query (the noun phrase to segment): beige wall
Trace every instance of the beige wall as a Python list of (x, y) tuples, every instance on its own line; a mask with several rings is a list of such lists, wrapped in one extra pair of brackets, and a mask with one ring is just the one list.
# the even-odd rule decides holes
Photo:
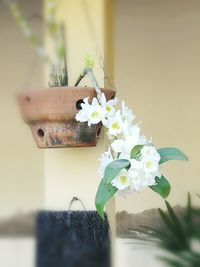
[[(42, 84), (42, 67), (37, 59), (33, 50), (22, 36), (11, 16), (1, 1), (0, 2), (0, 122), (1, 120), (0, 129), (0, 217), (9, 215), (19, 211), (28, 211), (42, 206), (43, 200), (43, 151), (37, 149), (30, 132), (29, 128), (22, 122), (15, 99), (16, 92), (27, 86), (24, 85), (27, 79), (32, 82), (28, 85), (34, 87)], [(42, 10), (41, 1), (24, 1), (19, 1), (22, 5), (25, 14), (29, 17), (30, 14), (36, 14)], [(41, 27), (34, 19), (32, 23), (36, 31), (41, 35)], [(29, 74), (31, 69), (34, 71), (30, 80)], [(34, 59), (36, 62), (36, 67), (32, 68)]]
[[(175, 162), (166, 164), (162, 171), (170, 181), (172, 186), (172, 190), (169, 199), (174, 204), (185, 202), (186, 194), (187, 190), (193, 193), (200, 191), (200, 181), (199, 146), (200, 126), (199, 122), (200, 110), (200, 92), (199, 88), (200, 80), (200, 36), (199, 32), (200, 26), (200, 0), (116, 0), (115, 19), (115, 43), (116, 47), (115, 51), (116, 67), (115, 78), (118, 91), (118, 97), (125, 100), (128, 105), (133, 108), (137, 116), (137, 120), (143, 122), (142, 127), (143, 133), (149, 137), (153, 137), (153, 141), (157, 147), (174, 146), (181, 148), (189, 157), (189, 163)], [(127, 209), (133, 212), (143, 210), (148, 208), (161, 206), (163, 203), (159, 196), (149, 190), (138, 195), (133, 196), (126, 200), (120, 198), (117, 202), (118, 210)]]
[[(198, 32), (200, 28), (200, 0), (116, 0), (115, 15), (115, 78), (118, 91), (118, 97), (125, 100), (130, 107), (134, 109), (138, 120), (143, 122), (142, 129), (144, 134), (153, 138), (154, 142), (158, 147), (167, 146), (176, 146), (184, 150), (188, 155), (190, 159), (189, 163), (174, 162), (165, 166), (163, 170), (171, 182), (172, 190), (169, 200), (175, 203), (184, 203), (187, 191), (198, 192), (199, 188), (199, 163), (198, 140), (200, 133), (199, 118), (199, 101), (200, 95), (198, 86), (200, 82), (199, 70), (200, 66), (200, 36)], [(19, 210), (28, 210), (43, 206), (44, 190), (44, 151), (37, 149), (33, 141), (29, 129), (21, 120), (14, 98), (14, 93), (22, 88), (34, 58), (34, 52), (21, 35), (11, 17), (1, 3), (0, 8), (0, 75), (1, 79), (0, 98), (0, 117), (1, 123), (0, 130), (0, 216), (11, 214)], [(95, 42), (103, 45), (101, 28), (100, 33), (96, 38), (87, 31), (88, 49), (84, 47), (80, 49), (79, 39), (83, 33), (79, 28), (69, 28), (69, 38), (74, 38), (75, 45), (70, 42), (69, 49), (77, 48), (77, 54), (73, 55), (70, 52), (69, 59), (72, 70), (70, 74), (71, 81), (74, 81), (83, 64), (80, 59), (89, 50), (95, 52)], [(119, 210), (126, 209), (133, 212), (164, 205), (160, 197), (149, 190), (126, 200), (118, 197), (117, 204)], [(97, 149), (91, 149), (87, 151), (87, 158), (94, 159), (91, 177), (97, 173), (98, 158), (106, 141), (102, 140)], [(40, 1), (19, 1), (28, 15), (42, 10)], [(36, 71), (33, 75), (32, 87), (42, 85), (42, 66), (38, 63)], [(71, 161), (77, 158), (81, 161), (86, 155), (84, 149), (76, 152), (72, 151)], [(53, 164), (57, 153), (52, 151), (47, 153), (46, 164)], [(64, 150), (58, 154), (62, 160), (56, 163), (64, 170), (66, 154)], [(84, 21), (84, 27), (88, 27), (84, 10), (80, 10), (79, 19)], [(55, 197), (55, 207), (60, 206), (65, 193), (63, 189), (63, 196), (60, 200)], [(41, 27), (35, 20), (33, 24), (36, 30), (40, 32)], [(89, 166), (84, 166), (84, 175), (88, 174)], [(46, 169), (46, 177), (52, 177), (51, 171)], [(98, 79), (103, 79), (97, 66)], [(99, 17), (99, 12), (95, 9), (95, 14)], [(48, 196), (52, 194), (49, 186)], [(74, 11), (76, 14), (76, 4), (74, 4)], [(98, 20), (95, 27), (99, 28)], [(76, 170), (77, 176), (81, 173)], [(93, 181), (92, 188), (97, 180)]]

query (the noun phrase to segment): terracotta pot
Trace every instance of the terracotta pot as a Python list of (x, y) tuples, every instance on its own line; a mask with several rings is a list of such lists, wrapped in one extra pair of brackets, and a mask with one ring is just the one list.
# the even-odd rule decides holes
[[(102, 124), (94, 125), (88, 127), (87, 123), (83, 123), (75, 121), (75, 116), (80, 108), (80, 104), (85, 97), (89, 97), (90, 102), (96, 95), (95, 89), (91, 87), (60, 87), (58, 88), (52, 88), (36, 91), (26, 91), (22, 92), (18, 95), (18, 99), (22, 115), (24, 120), (31, 128), (33, 136), (39, 148), (49, 148), (72, 147), (87, 147), (96, 146), (100, 133)], [(102, 89), (108, 101), (115, 96), (115, 91), (106, 89)]]

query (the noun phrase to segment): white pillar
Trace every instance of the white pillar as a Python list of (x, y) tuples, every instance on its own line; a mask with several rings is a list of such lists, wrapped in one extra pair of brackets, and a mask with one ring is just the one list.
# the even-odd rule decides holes
[[(84, 55), (89, 54), (95, 59), (94, 73), (100, 85), (104, 87), (104, 75), (99, 63), (98, 58), (99, 51), (101, 51), (103, 58), (105, 54), (105, 61), (107, 64), (107, 69), (110, 73), (110, 79), (113, 80), (112, 59), (113, 51), (110, 51), (112, 46), (112, 23), (110, 22), (112, 10), (112, 1), (108, 0), (68, 0), (66, 1), (59, 1), (58, 20), (62, 20), (65, 24), (66, 28), (67, 59), (69, 75), (69, 85), (74, 85), (77, 78), (83, 69), (84, 65)], [(102, 134), (97, 147), (91, 148), (77, 148), (55, 149), (45, 151), (45, 209), (66, 210), (72, 197), (77, 196), (82, 200), (87, 209), (95, 209), (95, 196), (100, 180), (98, 173), (99, 158), (105, 149), (107, 140), (106, 136)], [(115, 204), (113, 199), (109, 204), (107, 210), (109, 217), (113, 238), (115, 233)], [(92, 85), (87, 78), (82, 84)], [(50, 47), (47, 37), (47, 48)]]

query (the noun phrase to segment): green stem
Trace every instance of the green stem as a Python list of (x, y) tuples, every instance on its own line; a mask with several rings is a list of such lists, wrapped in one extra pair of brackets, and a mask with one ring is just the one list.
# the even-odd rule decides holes
[(87, 73), (86, 68), (85, 68), (78, 78), (75, 84), (75, 87), (77, 87), (81, 81), (86, 75)]
[(97, 81), (95, 77), (92, 69), (88, 67), (86, 67), (86, 70), (87, 74), (89, 77), (92, 83), (95, 88), (95, 90), (97, 94), (97, 98), (100, 104), (101, 104), (102, 94), (101, 88), (99, 86)]
[(75, 84), (75, 86), (78, 86), (82, 79), (83, 79), (87, 74), (90, 79), (94, 87), (97, 94), (97, 98), (100, 104), (101, 104), (102, 92), (94, 75), (92, 68), (86, 67), (85, 68), (78, 78)]

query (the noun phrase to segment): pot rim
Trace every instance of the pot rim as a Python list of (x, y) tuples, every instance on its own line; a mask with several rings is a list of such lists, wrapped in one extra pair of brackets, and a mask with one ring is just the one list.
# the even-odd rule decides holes
[[(51, 92), (58, 91), (62, 91), (77, 90), (75, 91), (83, 90), (87, 90), (92, 91), (90, 90), (95, 90), (95, 87), (91, 86), (71, 86), (67, 87), (61, 86), (63, 87), (47, 87), (36, 89), (29, 88), (25, 89), (23, 89), (17, 93), (19, 95), (30, 92), (32, 93), (37, 92), (37, 93), (46, 91), (44, 92), (51, 91)], [(116, 93), (116, 89), (115, 88), (111, 88), (101, 87), (99, 88), (103, 91), (111, 91)]]
[[(57, 88), (39, 90), (23, 91), (17, 96), (18, 100), (20, 109), (25, 122), (32, 122), (49, 120), (52, 121), (74, 120), (77, 113), (79, 109), (77, 107), (77, 102), (81, 101), (88, 96), (91, 102), (92, 98), (96, 96), (96, 92), (94, 87), (55, 87)], [(102, 88), (102, 90), (105, 94), (106, 98), (110, 99), (115, 96), (116, 92), (110, 89), (106, 89)]]

